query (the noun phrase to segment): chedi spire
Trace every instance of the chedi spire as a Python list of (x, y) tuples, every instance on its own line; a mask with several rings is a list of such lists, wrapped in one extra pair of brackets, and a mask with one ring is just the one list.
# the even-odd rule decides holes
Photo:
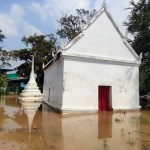
[(42, 101), (42, 94), (39, 89), (35, 80), (34, 69), (34, 56), (32, 56), (32, 64), (30, 76), (29, 82), (27, 84), (25, 88), (22, 92), (18, 98), (21, 100), (34, 101)]

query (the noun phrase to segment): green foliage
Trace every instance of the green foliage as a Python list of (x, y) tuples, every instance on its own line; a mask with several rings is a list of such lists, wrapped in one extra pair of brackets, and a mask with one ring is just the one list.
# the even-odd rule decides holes
[(0, 49), (0, 69), (2, 67), (3, 68), (5, 66), (11, 66), (11, 65), (8, 61), (12, 58), (11, 55), (11, 53), (5, 50)]
[[(50, 61), (53, 57), (53, 53), (56, 53), (56, 49), (57, 45), (56, 43), (57, 39), (55, 38), (53, 34), (47, 35), (36, 35), (35, 33), (35, 35), (27, 37), (25, 35), (22, 39), (22, 41), (27, 47), (31, 47), (29, 48), (18, 50), (16, 50), (12, 52), (14, 56), (14, 58), (18, 58), (25, 61), (25, 63), (21, 64), (17, 69), (19, 70), (18, 73), (20, 76), (23, 72), (25, 75), (25, 76), (29, 76), (31, 69), (31, 65), (32, 55), (34, 55), (35, 59), (35, 72), (37, 75), (37, 79), (38, 83), (41, 82), (41, 85), (43, 81), (40, 81), (40, 79), (43, 75), (43, 71), (42, 67), (43, 63), (45, 64)], [(41, 80), (43, 80), (42, 78)]]
[(74, 15), (69, 15), (69, 16), (66, 14), (62, 16), (58, 22), (60, 23), (61, 27), (61, 29), (59, 29), (58, 28), (57, 33), (60, 37), (61, 38), (68, 38), (69, 42), (71, 40), (78, 35), (81, 31), (82, 26), (86, 24), (93, 16), (95, 14), (96, 10), (94, 10), (90, 12), (89, 10), (80, 9), (76, 9), (76, 13), (75, 17)]
[[(28, 56), (29, 54), (34, 54), (35, 56), (35, 63), (37, 60), (37, 62), (42, 60), (42, 63), (46, 63), (50, 60), (52, 59), (52, 53), (55, 53), (56, 51), (56, 43), (57, 39), (55, 38), (53, 34), (47, 35), (36, 35), (35, 33), (35, 35), (27, 37), (24, 36), (22, 39), (22, 42), (27, 45), (25, 46), (30, 46), (31, 48), (27, 50), (31, 52), (24, 51), (26, 52), (26, 58), (23, 58), (24, 56), (22, 57), (23, 59), (24, 61)], [(22, 53), (23, 54), (24, 54), (23, 50)], [(31, 59), (31, 55), (29, 57)]]
[(5, 76), (1, 75), (0, 76), (0, 88), (3, 87), (3, 88), (7, 86), (7, 80)]
[(142, 93), (141, 94), (148, 92), (150, 89), (150, 72), (149, 74), (150, 66), (150, 1), (148, 0), (139, 0), (139, 2), (137, 3), (133, 3), (135, 2), (131, 1), (131, 11), (128, 17), (128, 20), (123, 24), (128, 27), (127, 28), (127, 29), (134, 37), (134, 38), (131, 42), (131, 44), (134, 49), (137, 52), (138, 56), (141, 52), (143, 53), (142, 64), (140, 67), (140, 89)]
[[(3, 47), (0, 47), (0, 69), (2, 66), (2, 68), (6, 66), (11, 66), (11, 63), (10, 65), (9, 60), (16, 60), (16, 56), (15, 58), (12, 51), (8, 51), (1, 48)], [(2, 30), (0, 30), (0, 43), (2, 43), (5, 38), (4, 33), (3, 35)]]
[[(10, 66), (10, 64), (8, 62), (9, 58), (10, 60), (10, 55), (8, 51), (7, 53), (7, 51), (2, 49), (2, 46), (0, 46), (0, 67), (6, 66), (6, 65)], [(0, 30), (0, 43), (2, 43), (5, 37), (3, 33), (2, 34), (2, 30)]]
[(6, 37), (2, 34), (2, 30), (0, 30), (0, 42), (3, 42), (3, 39)]

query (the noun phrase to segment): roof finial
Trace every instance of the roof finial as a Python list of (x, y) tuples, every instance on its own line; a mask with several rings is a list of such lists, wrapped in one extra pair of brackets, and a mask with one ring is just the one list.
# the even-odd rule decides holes
[(60, 44), (61, 49), (65, 48), (65, 46), (62, 40), (61, 42), (61, 46)]
[(44, 69), (45, 65), (43, 62), (42, 68)]
[(69, 42), (68, 36), (67, 38), (66, 36), (66, 42), (65, 44), (66, 46)]
[(144, 58), (143, 57), (143, 53), (141, 52), (139, 56), (140, 59)]
[(32, 55), (32, 69), (31, 69), (33, 73), (34, 71), (34, 55)]
[(102, 7), (106, 9), (107, 7), (106, 0), (104, 0), (102, 6)]
[(128, 30), (126, 30), (124, 37), (126, 39), (128, 39)]

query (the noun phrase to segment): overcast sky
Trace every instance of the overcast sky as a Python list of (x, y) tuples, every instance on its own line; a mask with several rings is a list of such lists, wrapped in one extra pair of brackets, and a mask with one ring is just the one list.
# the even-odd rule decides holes
[[(96, 9), (100, 9), (102, 5), (103, 0), (0, 0), (0, 28), (3, 32), (3, 33), (6, 37), (6, 38), (2, 44), (3, 48), (9, 50), (17, 49), (26, 47), (22, 44), (21, 40), (24, 35), (29, 36), (29, 35), (33, 35), (34, 33), (41, 34), (45, 34), (56, 33), (56, 29), (58, 29), (58, 24), (56, 20), (58, 20), (62, 15), (62, 13), (73, 14), (77, 8), (83, 8), (89, 10), (96, 8)], [(123, 21), (125, 21), (129, 12), (128, 10), (123, 10), (128, 7), (129, 7), (129, 2), (132, 0), (106, 0), (108, 8), (109, 11), (119, 28), (123, 33), (124, 35), (125, 31), (125, 27), (123, 27)]]

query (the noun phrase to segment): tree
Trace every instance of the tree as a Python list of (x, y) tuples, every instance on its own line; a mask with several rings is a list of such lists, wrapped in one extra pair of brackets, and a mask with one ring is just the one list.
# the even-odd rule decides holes
[[(2, 34), (2, 30), (0, 30), (0, 42), (3, 42), (3, 39), (6, 37)], [(1, 48), (1, 47), (0, 46), (0, 48)]]
[(53, 34), (47, 35), (36, 35), (35, 33), (35, 35), (27, 37), (25, 35), (22, 39), (22, 41), (27, 47), (31, 47), (29, 48), (18, 50), (13, 51), (14, 58), (15, 57), (25, 61), (26, 62), (22, 64), (16, 69), (20, 70), (18, 72), (18, 74), (22, 75), (23, 73), (25, 76), (29, 76), (31, 69), (31, 65), (32, 55), (34, 55), (35, 59), (35, 72), (37, 75), (37, 82), (42, 84), (43, 80), (43, 71), (42, 67), (43, 63), (45, 64), (52, 59), (53, 52), (54, 53), (56, 53), (56, 49), (57, 45), (56, 43), (57, 39), (55, 38)]
[[(2, 49), (2, 47), (0, 47), (0, 67), (2, 67), (8, 65), (10, 66), (11, 65), (7, 62), (10, 58), (9, 52), (5, 50)], [(0, 43), (2, 43), (5, 37), (3, 33), (2, 34), (2, 30), (0, 30)]]
[(150, 1), (148, 0), (139, 0), (138, 4), (133, 2), (135, 1), (131, 1), (131, 11), (128, 17), (128, 20), (123, 24), (128, 27), (127, 28), (128, 32), (132, 34), (134, 38), (132, 39), (134, 40), (130, 40), (132, 46), (137, 53), (139, 55), (142, 51), (143, 56), (142, 61), (142, 63), (140, 67), (140, 88), (141, 92), (143, 91), (148, 92), (150, 89)]
[(91, 12), (88, 10), (80, 9), (76, 9), (76, 14), (75, 16), (71, 15), (68, 16), (67, 14), (63, 15), (58, 22), (60, 23), (61, 27), (61, 29), (59, 29), (58, 28), (57, 33), (60, 37), (61, 38), (68, 38), (69, 42), (71, 40), (79, 34), (82, 30), (82, 26), (86, 24), (93, 16), (95, 14), (96, 10), (91, 11)]

